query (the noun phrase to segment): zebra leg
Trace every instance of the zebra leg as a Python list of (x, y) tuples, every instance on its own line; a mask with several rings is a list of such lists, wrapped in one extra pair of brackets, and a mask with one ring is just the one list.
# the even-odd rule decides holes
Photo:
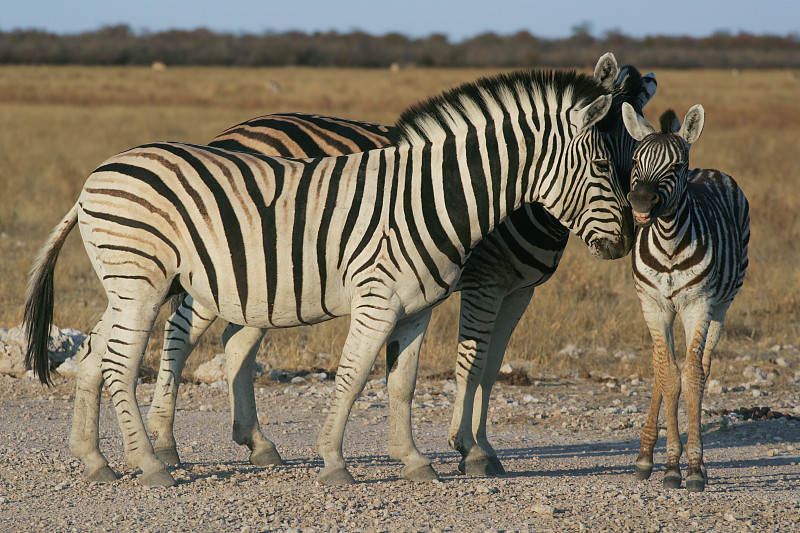
[(649, 479), (653, 466), (653, 452), (658, 436), (658, 418), (662, 400), (661, 386), (658, 380), (658, 373), (654, 373), (654, 382), (652, 396), (649, 409), (646, 420), (641, 432), (641, 438), (640, 451), (635, 464), (635, 475), (637, 480), (644, 480)]
[[(148, 299), (147, 289), (136, 292), (141, 296), (136, 304), (133, 300), (119, 300), (112, 304), (112, 312), (109, 317), (109, 331), (106, 354), (101, 363), (103, 378), (110, 391), (123, 437), (126, 461), (129, 466), (143, 470), (140, 483), (145, 486), (173, 486), (175, 481), (166, 469), (165, 464), (156, 457), (146, 432), (135, 394), (139, 367), (148, 339), (150, 332), (164, 296), (160, 294)], [(155, 305), (148, 305), (148, 302), (159, 302)]]
[(78, 367), (75, 397), (73, 405), (73, 416), (69, 444), (72, 454), (84, 463), (83, 479), (88, 482), (109, 482), (117, 479), (115, 472), (108, 466), (108, 462), (99, 449), (99, 419), (100, 403), (103, 381), (101, 370), (101, 360), (106, 349), (107, 321), (106, 316), (110, 310), (106, 310), (105, 314), (83, 342), (77, 354)]
[(356, 482), (347, 470), (342, 452), (344, 430), (352, 405), (365, 386), (370, 371), (380, 350), (397, 322), (397, 311), (400, 305), (386, 286), (378, 283), (361, 286), (362, 293), (353, 299), (350, 326), (343, 349), (335, 380), (335, 396), (328, 416), (317, 441), (317, 450), (324, 460), (324, 466), (316, 479), (323, 485), (350, 484)]
[[(724, 330), (724, 317), (732, 301), (719, 303), (714, 307), (703, 353), (702, 365), (704, 378), (703, 387), (703, 391), (709, 378), (711, 365), (711, 356)], [(700, 463), (700, 467), (703, 479), (708, 480), (706, 465), (701, 457)]]
[[(678, 430), (677, 411), (681, 388), (680, 371), (675, 361), (673, 327), (676, 312), (668, 304), (653, 300), (640, 292), (639, 295), (645, 320), (649, 328), (653, 343), (654, 386), (657, 386), (665, 403), (667, 430), (667, 466), (663, 481), (664, 488), (679, 488), (681, 483), (679, 461), (682, 451), (682, 446)], [(642, 436), (642, 449), (649, 451), (651, 438), (645, 429), (655, 431), (660, 403), (657, 399), (659, 392), (654, 391), (645, 427)], [(644, 461), (640, 467), (644, 469), (648, 466)]]
[(455, 369), (457, 389), (456, 397), (449, 435), (449, 444), (463, 456), (459, 464), (459, 470), (466, 475), (489, 476), (496, 475), (484, 450), (478, 446), (473, 433), (473, 410), (476, 403), (476, 392), (483, 379), (492, 332), (502, 300), (495, 287), (484, 286), (479, 288), (462, 289), (459, 331), (459, 343)]
[(432, 481), (439, 478), (431, 465), (431, 461), (418, 450), (413, 439), (411, 425), (411, 407), (416, 381), (420, 346), (429, 323), (432, 309), (428, 309), (399, 321), (395, 327), (387, 342), (387, 386), (390, 403), (389, 425), (390, 423), (389, 454), (391, 458), (400, 460), (405, 464), (400, 475), (405, 479), (412, 481)]
[[(686, 401), (689, 426), (686, 449), (689, 466), (686, 482), (687, 490), (691, 492), (704, 491), (706, 479), (703, 472), (703, 455), (701, 429), (701, 411), (703, 391), (707, 376), (704, 367), (706, 358), (710, 366), (710, 350), (707, 354), (706, 340), (709, 332), (712, 312), (711, 307), (705, 301), (694, 307), (691, 313), (682, 313), (686, 331), (686, 337), (687, 353), (681, 377)], [(717, 338), (720, 331), (715, 331)]]
[(178, 465), (180, 461), (174, 436), (174, 419), (181, 377), (186, 361), (204, 332), (209, 328), (216, 318), (212, 311), (205, 308), (188, 295), (176, 311), (168, 319), (165, 326), (164, 341), (160, 366), (152, 403), (147, 415), (147, 428), (153, 437), (155, 454), (160, 460), (169, 465)]
[[(473, 418), (473, 427), (478, 445), (485, 453), (495, 474), (500, 475), (505, 474), (505, 470), (498, 458), (496, 452), (489, 442), (486, 435), (488, 410), (491, 391), (499, 373), (510, 337), (528, 306), (534, 293), (535, 287), (528, 287), (505, 296), (497, 315), (488, 349), (486, 365), (482, 379), (476, 393)], [(464, 470), (468, 471), (475, 470), (467, 464)]]
[(223, 341), (225, 349), (233, 432), (233, 439), (236, 443), (245, 445), (251, 450), (250, 459), (251, 464), (262, 466), (284, 464), (273, 443), (261, 433), (258, 421), (253, 386), (255, 357), (266, 330), (229, 324), (223, 334)]

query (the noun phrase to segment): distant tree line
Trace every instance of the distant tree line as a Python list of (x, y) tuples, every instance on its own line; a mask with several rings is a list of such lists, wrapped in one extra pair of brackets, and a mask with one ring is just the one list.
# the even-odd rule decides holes
[(760, 36), (743, 33), (718, 32), (703, 38), (661, 36), (634, 38), (610, 31), (600, 38), (591, 35), (586, 26), (577, 26), (570, 37), (562, 39), (542, 39), (523, 31), (512, 35), (482, 34), (457, 43), (450, 42), (445, 35), (436, 34), (421, 38), (411, 38), (397, 33), (375, 36), (361, 32), (342, 33), (330, 32), (308, 34), (301, 32), (250, 34), (215, 33), (205, 29), (136, 34), (128, 26), (118, 25), (84, 33), (63, 35), (37, 30), (16, 30), (0, 33), (0, 64), (149, 65), (157, 61), (169, 65), (276, 66), (364, 67), (381, 68), (396, 64), (400, 66), (455, 67), (581, 67), (592, 65), (605, 51), (613, 51), (622, 62), (664, 68), (800, 68), (800, 35)]

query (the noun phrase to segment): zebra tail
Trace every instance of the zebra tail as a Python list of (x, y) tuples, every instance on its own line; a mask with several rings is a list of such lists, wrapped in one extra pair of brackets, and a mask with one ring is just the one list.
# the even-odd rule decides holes
[(42, 383), (51, 386), (48, 346), (53, 317), (54, 299), (54, 271), (58, 256), (66, 238), (77, 222), (78, 204), (76, 203), (53, 231), (38, 255), (31, 271), (26, 291), (26, 301), (23, 322), (27, 338), (26, 367), (33, 368)]

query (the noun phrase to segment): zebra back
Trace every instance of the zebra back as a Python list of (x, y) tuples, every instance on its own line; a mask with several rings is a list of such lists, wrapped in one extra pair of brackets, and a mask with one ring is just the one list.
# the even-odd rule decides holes
[(368, 151), (372, 149), (388, 146), (392, 127), (359, 121), (305, 113), (280, 113), (258, 117), (245, 121), (226, 130), (214, 138), (208, 145), (226, 150), (250, 152), (283, 157), (308, 158), (335, 156)]

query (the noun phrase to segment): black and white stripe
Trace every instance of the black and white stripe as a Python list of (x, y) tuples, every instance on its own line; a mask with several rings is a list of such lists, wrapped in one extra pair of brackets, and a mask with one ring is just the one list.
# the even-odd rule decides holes
[[(661, 131), (657, 132), (631, 108), (624, 107), (624, 121), (630, 134), (641, 141), (635, 152), (629, 196), (637, 228), (633, 255), (633, 280), (653, 342), (654, 390), (647, 419), (642, 431), (641, 448), (636, 464), (637, 478), (648, 479), (653, 465), (653, 450), (657, 437), (657, 422), (662, 396), (666, 403), (668, 464), (664, 479), (664, 487), (677, 488), (681, 483), (679, 461), (682, 451), (677, 421), (678, 399), (684, 388), (689, 421), (687, 452), (689, 467), (686, 483), (689, 491), (703, 491), (706, 479), (700, 430), (702, 395), (709, 373), (712, 353), (722, 333), (725, 314), (742, 284), (748, 263), (747, 253), (750, 234), (748, 201), (732, 177), (715, 170), (701, 169), (689, 170), (689, 147), (698, 139), (704, 124), (704, 109), (697, 104), (688, 111), (682, 127), (671, 110), (661, 116)], [(673, 327), (676, 314), (680, 316), (686, 333), (686, 360), (681, 371), (675, 361)]]
[(185, 289), (200, 305), (229, 322), (257, 328), (291, 327), (350, 314), (350, 327), (336, 375), (335, 399), (316, 446), (326, 463), (318, 479), (324, 483), (352, 483), (342, 455), (342, 438), (349, 410), (362, 389), (379, 350), (385, 342), (390, 359), (389, 396), (399, 398), (390, 411), (390, 455), (405, 462), (403, 477), (420, 480), (436, 478), (429, 460), (418, 451), (411, 436), (410, 409), (419, 347), (433, 307), (456, 288), (464, 264), (475, 244), (524, 203), (539, 202), (599, 256), (617, 257), (626, 253), (631, 239), (624, 224), (625, 201), (613, 178), (609, 151), (594, 124), (606, 115), (612, 98), (594, 78), (569, 72), (517, 72), (467, 84), (406, 111), (397, 124), (398, 133), (391, 147), (342, 157), (297, 160), (177, 143), (153, 143), (112, 156), (89, 176), (78, 201), (54, 233), (34, 268), (25, 317), (32, 344), (28, 356), (43, 381), (48, 381), (46, 352), (33, 350), (49, 332), (49, 325), (33, 319), (52, 309), (53, 264), (68, 231), (77, 223), (90, 259), (110, 301), (80, 354), (71, 448), (84, 462), (86, 479), (106, 479), (114, 475), (97, 446), (97, 402), (103, 382), (109, 387), (123, 433), (127, 462), (141, 469), (143, 484), (169, 485), (174, 482), (148, 441), (134, 395), (138, 366), (159, 307), (173, 291)]
[[(461, 335), (456, 374), (459, 401), (454, 411), (450, 441), (467, 459), (459, 466), (471, 475), (505, 472), (486, 436), (486, 420), (490, 391), (502, 361), (508, 339), (531, 297), (533, 289), (551, 277), (564, 251), (569, 232), (539, 204), (531, 204), (514, 213), (476, 247), (465, 265), (462, 277)], [(211, 146), (295, 157), (315, 157), (348, 153), (374, 145), (379, 148), (388, 144), (392, 127), (303, 113), (284, 113), (255, 118), (228, 129), (211, 142)], [(179, 463), (173, 429), (180, 376), (187, 357), (201, 335), (214, 322), (214, 313), (204, 309), (189, 297), (167, 322), (161, 368), (147, 422), (158, 457), (169, 464)], [(227, 359), (236, 371), (229, 378), (233, 409), (234, 440), (249, 447), (253, 464), (279, 464), (281, 460), (273, 445), (259, 430), (252, 384), (248, 377), (258, 345), (266, 330), (246, 332), (231, 324), (224, 337)], [(612, 55), (608, 54), (598, 61), (594, 78), (613, 89), (612, 109), (598, 125), (612, 154), (612, 161), (626, 191), (635, 142), (622, 125), (621, 104), (628, 101), (640, 112), (655, 92), (656, 82), (652, 73), (642, 77), (633, 66), (618, 68)], [(473, 429), (473, 414), (477, 421)], [(485, 309), (497, 310), (486, 314)]]

